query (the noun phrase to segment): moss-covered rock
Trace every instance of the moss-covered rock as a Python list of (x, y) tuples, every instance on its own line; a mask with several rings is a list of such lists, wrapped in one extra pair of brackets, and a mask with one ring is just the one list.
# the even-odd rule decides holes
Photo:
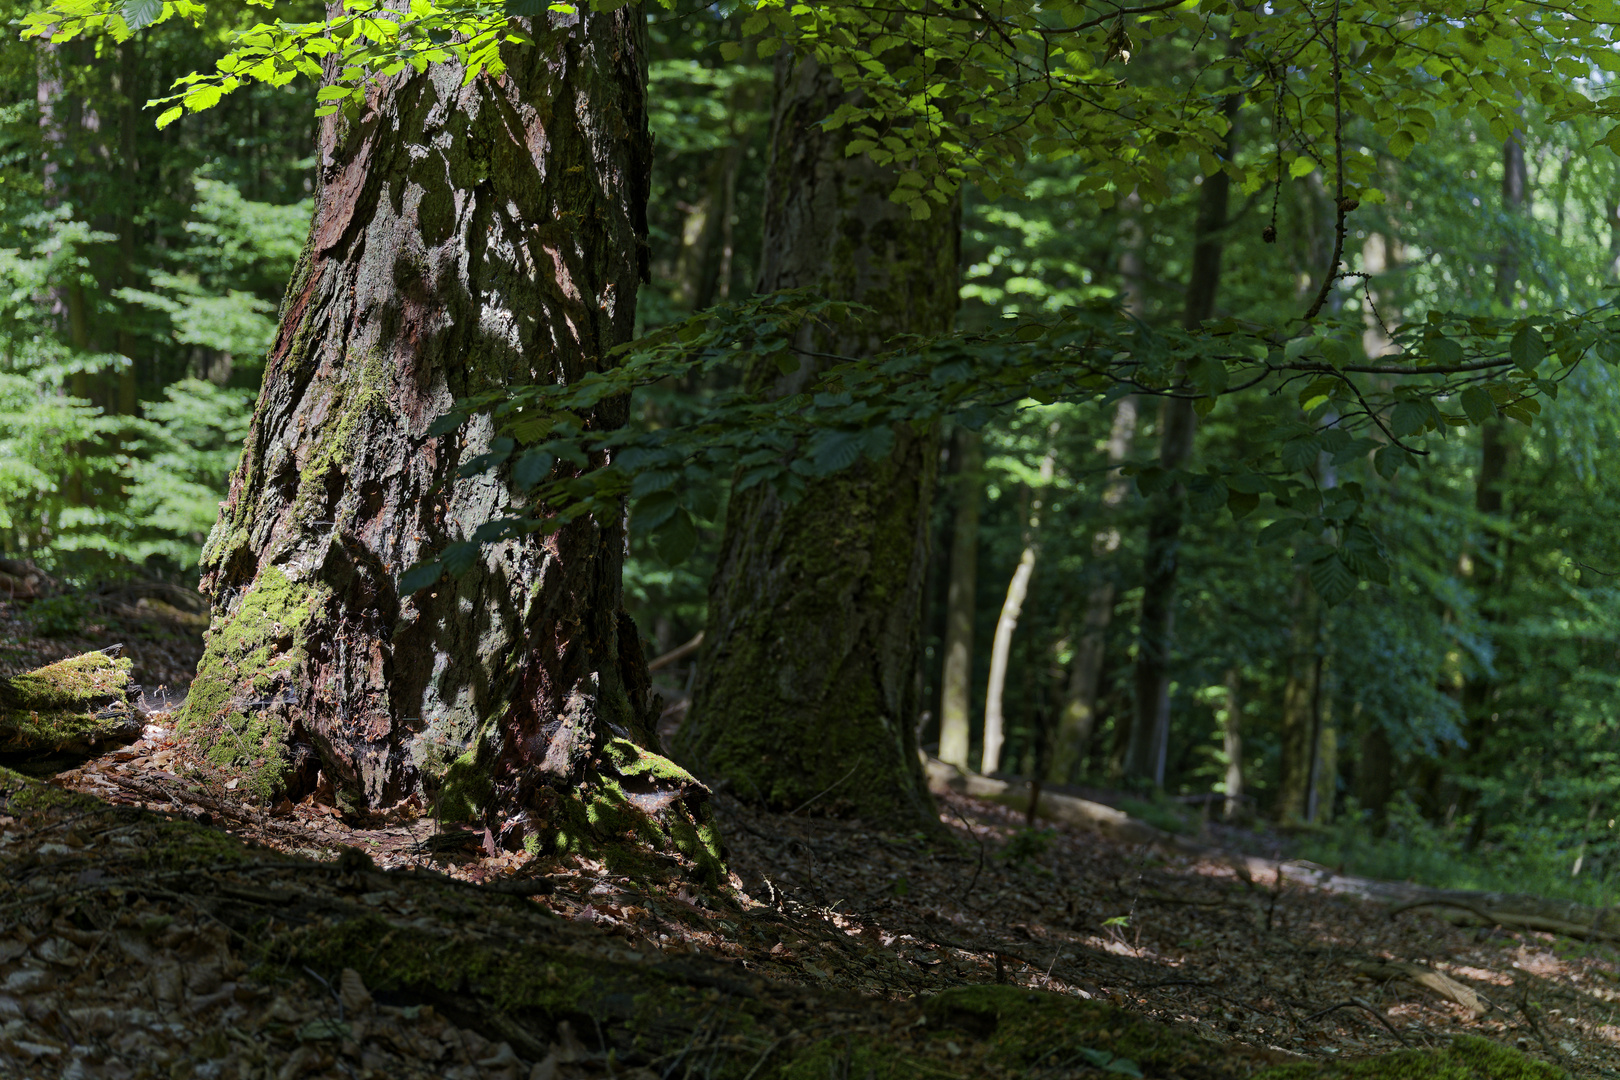
[(132, 696), (140, 690), (130, 682), (131, 660), (120, 656), (118, 647), (65, 659), (21, 675), (0, 679), (0, 753), (19, 754), (86, 752), (108, 743), (138, 738), (144, 719)]

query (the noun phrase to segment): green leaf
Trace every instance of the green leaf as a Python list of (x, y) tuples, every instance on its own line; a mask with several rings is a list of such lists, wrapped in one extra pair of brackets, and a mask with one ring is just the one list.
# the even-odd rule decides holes
[(1321, 446), (1315, 436), (1293, 438), (1284, 443), (1279, 453), (1284, 467), (1293, 472), (1304, 472), (1316, 463)]
[(1452, 366), (1462, 361), (1464, 354), (1462, 346), (1454, 340), (1444, 337), (1437, 336), (1425, 339), (1425, 351), (1428, 357), (1437, 366)]
[(1331, 607), (1342, 602), (1355, 592), (1357, 577), (1337, 553), (1313, 562), (1308, 567), (1308, 575), (1313, 587), (1324, 603)]
[(1212, 397), (1217, 396), (1226, 390), (1229, 382), (1228, 371), (1224, 363), (1214, 357), (1202, 357), (1190, 366), (1189, 373), (1201, 392)]
[(1239, 520), (1245, 517), (1256, 509), (1260, 502), (1260, 495), (1252, 492), (1239, 491), (1228, 486), (1227, 505), (1234, 520)]
[(163, 0), (125, 0), (120, 12), (131, 31), (138, 31), (158, 21), (162, 14), (163, 8)]
[(864, 448), (866, 433), (836, 430), (819, 434), (810, 443), (808, 457), (816, 475), (826, 475), (848, 468), (858, 460)]
[(1547, 345), (1539, 331), (1534, 327), (1524, 327), (1516, 333), (1510, 341), (1509, 355), (1514, 364), (1527, 373), (1533, 372), (1547, 354)]
[(353, 1032), (350, 1024), (330, 1018), (319, 1018), (305, 1024), (296, 1031), (295, 1037), (300, 1042), (349, 1039)]
[(467, 572), (475, 563), (479, 550), (479, 544), (469, 541), (463, 541), (448, 545), (441, 555), (440, 560), (446, 572), (455, 577)]
[(1220, 477), (1204, 475), (1193, 476), (1188, 484), (1188, 504), (1195, 513), (1210, 513), (1229, 502), (1229, 496), (1227, 485)]
[[(1131, 1060), (1114, 1054), (1108, 1051), (1088, 1048), (1078, 1048), (1078, 1055), (1092, 1065), (1100, 1068), (1105, 1072), (1140, 1079), (1143, 1075), (1138, 1066)], [(1121, 918), (1117, 920), (1106, 920), (1104, 925), (1126, 925), (1126, 921)]]
[(519, 457), (513, 469), (512, 476), (514, 485), (521, 491), (530, 490), (549, 474), (555, 462), (554, 456), (546, 451), (535, 449), (526, 452)]
[(1481, 387), (1468, 387), (1462, 391), (1461, 402), (1463, 409), (1469, 420), (1475, 424), (1482, 424), (1496, 417), (1496, 406), (1490, 394)]
[(1135, 480), (1139, 493), (1146, 497), (1153, 495), (1169, 488), (1175, 480), (1175, 471), (1149, 465), (1138, 470), (1135, 475)]
[(1402, 465), (1407, 463), (1408, 454), (1398, 446), (1386, 445), (1374, 454), (1373, 462), (1375, 469), (1380, 476), (1386, 479), (1391, 479), (1395, 476)]
[(1298, 531), (1304, 524), (1304, 519), (1297, 517), (1285, 517), (1274, 521), (1260, 530), (1256, 538), (1256, 545), (1265, 546), (1282, 542)]
[(671, 489), (681, 477), (681, 473), (671, 470), (649, 470), (637, 474), (632, 482), (630, 494), (632, 499), (640, 499), (653, 493)]
[(1227, 478), (1227, 484), (1230, 489), (1243, 493), (1260, 495), (1268, 492), (1270, 488), (1265, 477), (1255, 474), (1240, 474)]
[(1397, 403), (1392, 411), (1389, 423), (1392, 433), (1399, 439), (1422, 432), (1427, 429), (1430, 419), (1430, 408), (1427, 404), (1410, 401), (1402, 401)]
[(662, 562), (669, 566), (675, 566), (685, 561), (696, 545), (697, 532), (691, 517), (684, 508), (680, 508), (653, 532), (651, 539), (652, 548)]
[(895, 438), (893, 429), (887, 425), (879, 425), (868, 430), (863, 437), (863, 452), (868, 459), (874, 462), (880, 462), (892, 452)]
[(633, 526), (639, 531), (648, 531), (656, 529), (664, 524), (680, 510), (681, 502), (680, 497), (676, 492), (665, 490), (652, 493), (636, 501), (633, 508), (631, 518)]
[(397, 590), (400, 596), (409, 596), (436, 583), (442, 576), (444, 569), (440, 562), (434, 561), (417, 563), (404, 573), (399, 579)]
[(513, 518), (504, 518), (484, 522), (475, 530), (472, 539), (474, 543), (482, 545), (502, 541), (523, 535), (525, 522), (521, 519)]
[(447, 434), (457, 429), (466, 421), (467, 417), (459, 412), (450, 412), (439, 417), (428, 427), (428, 434), (435, 437)]

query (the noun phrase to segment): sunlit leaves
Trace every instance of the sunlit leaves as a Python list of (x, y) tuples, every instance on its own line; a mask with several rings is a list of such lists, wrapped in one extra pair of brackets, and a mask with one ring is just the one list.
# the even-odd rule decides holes
[[(1312, 422), (1289, 421), (1251, 432), (1252, 457), (1240, 467), (1195, 474), (1138, 463), (1124, 468), (1144, 497), (1175, 493), (1195, 515), (1228, 512), (1241, 519), (1276, 505), (1259, 543), (1291, 542), (1333, 596), (1343, 592), (1343, 574), (1379, 582), (1385, 562), (1362, 516), (1362, 486), (1346, 474), (1330, 492), (1296, 480), (1354, 468), (1385, 479), (1418, 462), (1425, 438), (1502, 416), (1529, 423), (1552, 381), (1522, 373), (1512, 354), (1525, 328), (1523, 321), (1439, 315), (1396, 332), (1411, 365), (1386, 364), (1374, 380), (1347, 361), (1344, 330), (1328, 323), (1311, 335), (1278, 342), (1259, 327), (1218, 320), (1195, 332), (1149, 328), (1106, 307), (1078, 308), (1052, 319), (1015, 319), (993, 332), (899, 341), (874, 357), (836, 362), (805, 393), (770, 399), (741, 389), (721, 394), (692, 422), (646, 431), (593, 432), (583, 419), (599, 402), (663, 380), (776, 360), (796, 371), (796, 345), (823, 324), (861, 317), (861, 308), (789, 292), (719, 307), (666, 327), (621, 353), (623, 362), (567, 385), (533, 385), (464, 401), (432, 430), (447, 434), (481, 410), (493, 414), (498, 434), (466, 465), (503, 475), (532, 501), (536, 529), (587, 513), (612, 514), (629, 497), (632, 525), (667, 562), (682, 555), (697, 523), (715, 511), (691, 500), (729, 477), (738, 491), (768, 484), (785, 502), (799, 498), (807, 482), (886, 456), (901, 431), (924, 429), (947, 418), (974, 430), (995, 414), (1032, 402), (1113, 402), (1122, 390), (1192, 394), (1205, 409), (1244, 387), (1294, 386)], [(1536, 323), (1537, 337), (1551, 344), (1537, 370), (1563, 351), (1579, 358), (1606, 332), (1609, 311), (1603, 309)], [(1432, 363), (1434, 340), (1448, 340), (1457, 350), (1448, 370)]]

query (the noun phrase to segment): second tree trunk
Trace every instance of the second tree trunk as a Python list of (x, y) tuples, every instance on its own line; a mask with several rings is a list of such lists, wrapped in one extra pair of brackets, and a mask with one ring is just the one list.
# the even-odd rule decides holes
[[(916, 754), (917, 672), (929, 515), (936, 478), (938, 438), (900, 425), (891, 455), (809, 483), (805, 496), (790, 505), (764, 484), (733, 496), (710, 598), (704, 650), (690, 714), (678, 735), (677, 750), (703, 774), (742, 799), (788, 811), (813, 803), (818, 811), (931, 823), (934, 813)], [(889, 199), (897, 176), (861, 155), (846, 156), (849, 128), (827, 131), (821, 124), (847, 96), (836, 78), (811, 60), (783, 61), (778, 66), (760, 292), (803, 287), (875, 309), (859, 322), (805, 336), (803, 364), (795, 374), (756, 370), (751, 380), (766, 393), (791, 393), (811, 383), (825, 364), (809, 354), (870, 355), (898, 334), (936, 335), (951, 329), (957, 304), (957, 213), (937, 206), (929, 220), (914, 221), (908, 208)]]

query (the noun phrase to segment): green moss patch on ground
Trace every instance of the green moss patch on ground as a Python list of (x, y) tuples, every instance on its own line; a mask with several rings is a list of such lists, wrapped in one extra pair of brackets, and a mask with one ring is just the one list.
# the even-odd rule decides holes
[(1329, 1063), (1302, 1063), (1264, 1071), (1255, 1080), (1567, 1080), (1569, 1074), (1551, 1065), (1531, 1059), (1511, 1049), (1477, 1036), (1459, 1035), (1447, 1047), (1431, 1050), (1407, 1050), (1359, 1060)]
[(114, 657), (105, 652), (90, 652), (53, 663), (23, 674), (0, 679), (0, 753), (55, 753), (65, 751), (87, 751), (101, 744), (132, 739), (140, 735), (142, 720), (130, 697), (131, 659)]

